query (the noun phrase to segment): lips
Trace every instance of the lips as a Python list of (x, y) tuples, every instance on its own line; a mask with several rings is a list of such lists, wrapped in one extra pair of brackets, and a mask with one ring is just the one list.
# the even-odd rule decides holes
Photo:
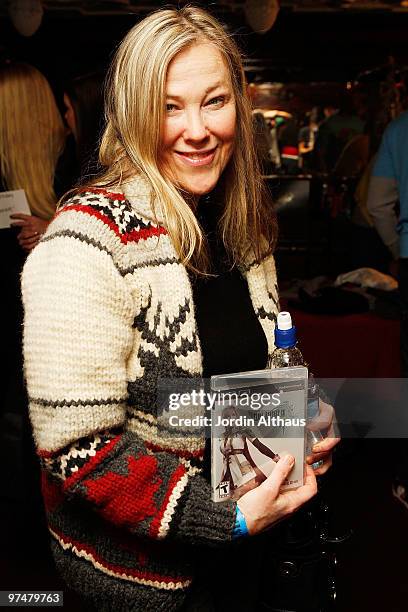
[(217, 146), (215, 148), (201, 152), (200, 151), (188, 152), (175, 151), (175, 155), (184, 163), (190, 166), (202, 166), (206, 165), (211, 164), (214, 158), (216, 152)]

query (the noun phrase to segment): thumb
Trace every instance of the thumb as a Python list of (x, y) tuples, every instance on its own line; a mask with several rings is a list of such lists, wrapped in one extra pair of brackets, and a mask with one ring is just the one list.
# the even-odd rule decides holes
[(268, 490), (277, 496), (282, 485), (286, 479), (293, 467), (295, 463), (295, 459), (292, 455), (288, 454), (281, 458), (276, 464), (274, 469), (268, 477), (260, 486)]

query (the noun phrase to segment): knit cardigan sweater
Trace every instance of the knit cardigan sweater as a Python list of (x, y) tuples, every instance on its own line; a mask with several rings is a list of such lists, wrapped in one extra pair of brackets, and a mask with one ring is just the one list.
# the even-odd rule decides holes
[[(205, 442), (201, 434), (169, 437), (157, 418), (156, 387), (162, 378), (199, 378), (202, 372), (202, 358), (196, 326), (192, 290), (186, 268), (181, 264), (161, 218), (152, 214), (147, 183), (137, 178), (116, 193), (94, 187), (69, 199), (57, 213), (40, 242), (27, 259), (22, 276), (22, 292), (25, 311), (24, 334), (24, 357), (32, 426), (42, 470), (42, 487), (54, 558), (67, 583), (100, 610), (175, 610), (180, 607), (194, 576), (194, 560), (202, 546), (224, 546), (231, 541), (236, 511), (236, 503), (213, 504), (209, 485), (201, 473)], [(258, 265), (250, 265), (242, 272), (246, 277), (253, 306), (268, 340), (268, 352), (273, 350), (274, 329), (278, 305), (275, 265), (271, 256)]]

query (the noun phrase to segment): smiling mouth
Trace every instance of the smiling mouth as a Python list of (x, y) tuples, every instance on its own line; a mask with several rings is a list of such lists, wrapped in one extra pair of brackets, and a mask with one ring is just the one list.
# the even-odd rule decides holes
[(213, 148), (213, 149), (202, 152), (183, 152), (175, 151), (175, 154), (185, 163), (192, 166), (201, 166), (210, 164), (213, 161), (217, 147)]

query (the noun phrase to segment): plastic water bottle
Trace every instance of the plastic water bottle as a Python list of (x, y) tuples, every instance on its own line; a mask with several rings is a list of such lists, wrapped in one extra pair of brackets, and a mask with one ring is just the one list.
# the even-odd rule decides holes
[[(300, 349), (297, 347), (296, 328), (292, 323), (292, 319), (289, 312), (282, 311), (278, 315), (275, 330), (275, 348), (268, 361), (268, 368), (278, 368), (294, 366), (307, 366)], [(309, 421), (319, 414), (319, 391), (318, 386), (312, 374), (309, 371), (307, 411), (307, 420)], [(314, 431), (308, 430), (307, 435), (307, 455), (311, 454), (313, 445), (322, 440), (323, 436), (320, 431)], [(318, 461), (311, 466), (316, 469), (322, 465), (323, 461)]]
[(302, 366), (306, 365), (302, 354), (300, 350), (297, 346), (296, 327), (293, 326), (291, 316), (289, 312), (279, 312), (277, 318), (277, 324), (275, 328), (275, 349), (269, 358), (268, 365), (269, 368), (278, 368), (296, 366)]

